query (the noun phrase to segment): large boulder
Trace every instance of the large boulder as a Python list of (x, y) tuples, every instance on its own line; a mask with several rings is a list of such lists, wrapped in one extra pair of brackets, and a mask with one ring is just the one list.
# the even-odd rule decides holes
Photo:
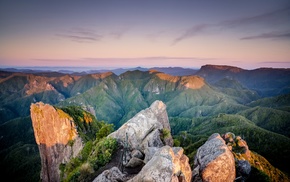
[(224, 141), (219, 134), (215, 133), (215, 134), (211, 135), (205, 144), (200, 147), (197, 151), (194, 162), (193, 178), (193, 182), (198, 181), (208, 182), (213, 181), (234, 181), (236, 177), (235, 162), (233, 155)]
[(173, 140), (171, 134), (170, 134), (164, 138), (159, 137), (161, 136), (163, 130), (170, 131), (170, 127), (166, 110), (166, 105), (161, 101), (155, 101), (150, 107), (146, 109), (141, 111), (123, 125), (116, 131), (110, 134), (108, 137), (112, 137), (117, 139), (122, 145), (127, 139), (131, 149), (137, 149), (144, 153), (144, 150), (149, 147), (161, 147), (165, 145), (173, 146)]
[(182, 180), (185, 182), (190, 182), (191, 180), (192, 174), (191, 169), (189, 164), (189, 160), (187, 156), (183, 154), (183, 149), (179, 147), (175, 147), (165, 146), (157, 150), (153, 156), (136, 176), (127, 182), (135, 182), (137, 181), (150, 182), (154, 181), (159, 182), (181, 181)]

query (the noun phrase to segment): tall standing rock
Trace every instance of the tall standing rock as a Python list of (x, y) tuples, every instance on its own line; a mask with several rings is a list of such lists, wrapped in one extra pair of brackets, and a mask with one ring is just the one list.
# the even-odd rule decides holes
[(78, 135), (75, 125), (72, 118), (67, 114), (61, 110), (57, 109), (50, 105), (39, 102), (31, 105), (30, 109), (35, 138), (38, 145), (39, 150), (41, 159), (41, 180), (45, 182), (50, 181), (60, 181), (60, 174), (59, 165), (62, 163), (67, 163), (71, 158), (76, 156), (83, 147), (81, 139)]

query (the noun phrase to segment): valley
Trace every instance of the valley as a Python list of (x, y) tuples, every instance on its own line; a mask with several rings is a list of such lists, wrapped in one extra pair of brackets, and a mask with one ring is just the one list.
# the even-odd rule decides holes
[(100, 121), (114, 125), (116, 130), (139, 112), (149, 107), (154, 101), (159, 100), (166, 104), (172, 134), (176, 145), (182, 146), (192, 165), (197, 149), (214, 133), (221, 133), (232, 132), (246, 140), (250, 149), (266, 158), (272, 165), (286, 174), (290, 174), (288, 164), (290, 160), (290, 69), (259, 68), (255, 70), (245, 70), (240, 68), (228, 66), (204, 65), (200, 70), (164, 69), (157, 68), (145, 70), (132, 69), (119, 74), (112, 72), (71, 74), (54, 72), (18, 72), (0, 71), (0, 131), (1, 135), (0, 144), (0, 150), (1, 170), (4, 176), (17, 181), (28, 179), (32, 181), (38, 181), (40, 169), (40, 159), (35, 139), (30, 116), (30, 105), (37, 102), (41, 102), (53, 105), (58, 108), (65, 108), (71, 106), (79, 106), (93, 115)]

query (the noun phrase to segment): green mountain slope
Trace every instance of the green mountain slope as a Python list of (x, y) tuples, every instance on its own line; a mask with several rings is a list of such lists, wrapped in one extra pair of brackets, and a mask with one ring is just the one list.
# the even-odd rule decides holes
[(290, 69), (283, 69), (265, 68), (261, 68), (253, 70), (247, 70), (236, 67), (230, 66), (210, 65), (206, 65), (201, 67), (201, 68), (196, 74), (203, 77), (211, 84), (215, 83), (225, 78), (228, 78), (236, 80), (243, 84), (246, 87), (252, 90), (256, 90), (259, 94), (259, 95), (264, 97), (275, 96), (283, 94), (289, 93), (290, 89)]
[(218, 90), (219, 91), (235, 98), (235, 100), (239, 101), (239, 103), (245, 104), (251, 102), (251, 101), (259, 99), (260, 97), (256, 91), (245, 88), (239, 81), (232, 79), (226, 78), (224, 78), (213, 84)]
[(270, 108), (262, 107), (257, 106), (257, 107), (252, 108), (239, 112), (239, 114), (250, 120), (262, 128), (290, 137), (290, 122), (289, 117), (290, 119), (290, 113), (285, 111), (278, 110)]
[(7, 179), (15, 181), (27, 181), (29, 178), (29, 181), (39, 181), (40, 177), (39, 173), (41, 168), (40, 159), (38, 148), (36, 144), (32, 127), (32, 123), (30, 117), (25, 117), (23, 118), (18, 118), (5, 123), (5, 124), (0, 125), (0, 131), (1, 135), (0, 144), (0, 170), (2, 175)]
[[(290, 84), (288, 74), (289, 70), (262, 69), (254, 70), (244, 70), (233, 67), (216, 67), (206, 70), (202, 69), (197, 75), (203, 75), (205, 79), (199, 76), (173, 76), (152, 70), (148, 71), (128, 71), (118, 76), (112, 73), (92, 74), (79, 76), (59, 74), (48, 74), (0, 73), (0, 128), (1, 160), (5, 161), (1, 169), (14, 160), (13, 155), (26, 155), (26, 149), (31, 153), (35, 141), (31, 132), (31, 122), (29, 117), (29, 110), (30, 104), (39, 101), (56, 105), (58, 107), (77, 105), (90, 112), (99, 119), (115, 124), (115, 130), (141, 110), (147, 107), (156, 100), (161, 100), (167, 105), (167, 109), (173, 134), (178, 138), (192, 158), (196, 149), (205, 142), (208, 136), (215, 132), (224, 133), (230, 131), (242, 136), (249, 144), (250, 149), (261, 154), (275, 166), (286, 171), (289, 160), (290, 105), (290, 93), (286, 91)], [(28, 170), (29, 163), (33, 166), (39, 158), (36, 150), (33, 156), (27, 155), (21, 160), (25, 167), (19, 171)], [(259, 99), (268, 95), (276, 95), (281, 93), (288, 93), (284, 95)], [(12, 174), (17, 174), (15, 170)]]
[(273, 108), (290, 112), (290, 94), (288, 93), (289, 94), (285, 94), (274, 97), (270, 97), (257, 100), (252, 102), (248, 104), (248, 106), (253, 107), (257, 106)]
[(51, 75), (47, 74), (42, 75), (41, 73), (35, 74), (15, 73), (7, 74), (3, 74), (3, 78), (0, 79), (0, 124), (15, 118), (20, 117), (24, 117), (29, 115), (29, 110), (30, 104), (40, 101), (51, 104), (56, 104), (65, 99), (78, 94), (82, 93), (95, 86), (99, 84), (105, 78), (113, 75), (112, 73), (108, 73), (87, 75), (82, 76), (67, 75), (51, 73)]
[(217, 116), (210, 117), (196, 118), (192, 119), (190, 129), (186, 131), (181, 132), (175, 137), (181, 142), (181, 146), (184, 146), (186, 151), (189, 156), (193, 158), (196, 151), (198, 147), (202, 145), (212, 133), (218, 133), (222, 134), (228, 132), (232, 132), (240, 136), (246, 140), (250, 149), (253, 151), (257, 152), (263, 156), (273, 165), (289, 173), (288, 163), (290, 162), (290, 140), (289, 138), (261, 128), (257, 126), (252, 122), (242, 116), (234, 114), (220, 114)]
[(136, 114), (136, 113), (145, 108), (155, 100), (161, 100), (166, 103), (169, 116), (176, 117), (188, 117), (188, 118), (204, 116), (212, 116), (221, 112), (226, 113), (235, 113), (241, 110), (247, 109), (248, 107), (241, 105), (235, 98), (217, 91), (217, 90), (207, 84), (201, 77), (195, 76), (185, 76), (181, 77), (168, 75), (163, 73), (152, 71), (149, 72), (133, 71), (131, 72), (127, 72), (116, 78), (114, 77), (108, 77), (105, 79), (98, 85), (88, 90), (82, 94), (76, 95), (58, 104), (62, 106), (74, 104), (86, 107), (88, 106), (94, 109), (97, 118), (108, 121), (114, 124), (118, 127)]

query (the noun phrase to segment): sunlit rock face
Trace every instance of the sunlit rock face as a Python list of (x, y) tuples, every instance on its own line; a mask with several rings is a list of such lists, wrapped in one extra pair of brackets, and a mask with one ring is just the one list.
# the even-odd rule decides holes
[(193, 182), (199, 182), (204, 181), (202, 182), (221, 181), (234, 181), (236, 176), (235, 161), (234, 157), (230, 150), (223, 140), (219, 134), (215, 133), (215, 134), (211, 135), (205, 144), (200, 147), (197, 151), (194, 162), (193, 177)]
[(75, 125), (72, 118), (67, 114), (61, 110), (57, 109), (50, 105), (41, 102), (34, 104), (32, 104), (30, 109), (35, 138), (38, 145), (41, 159), (41, 181), (60, 181), (60, 174), (59, 165), (62, 163), (67, 163), (71, 158), (76, 156), (83, 147), (81, 139), (78, 135)]

